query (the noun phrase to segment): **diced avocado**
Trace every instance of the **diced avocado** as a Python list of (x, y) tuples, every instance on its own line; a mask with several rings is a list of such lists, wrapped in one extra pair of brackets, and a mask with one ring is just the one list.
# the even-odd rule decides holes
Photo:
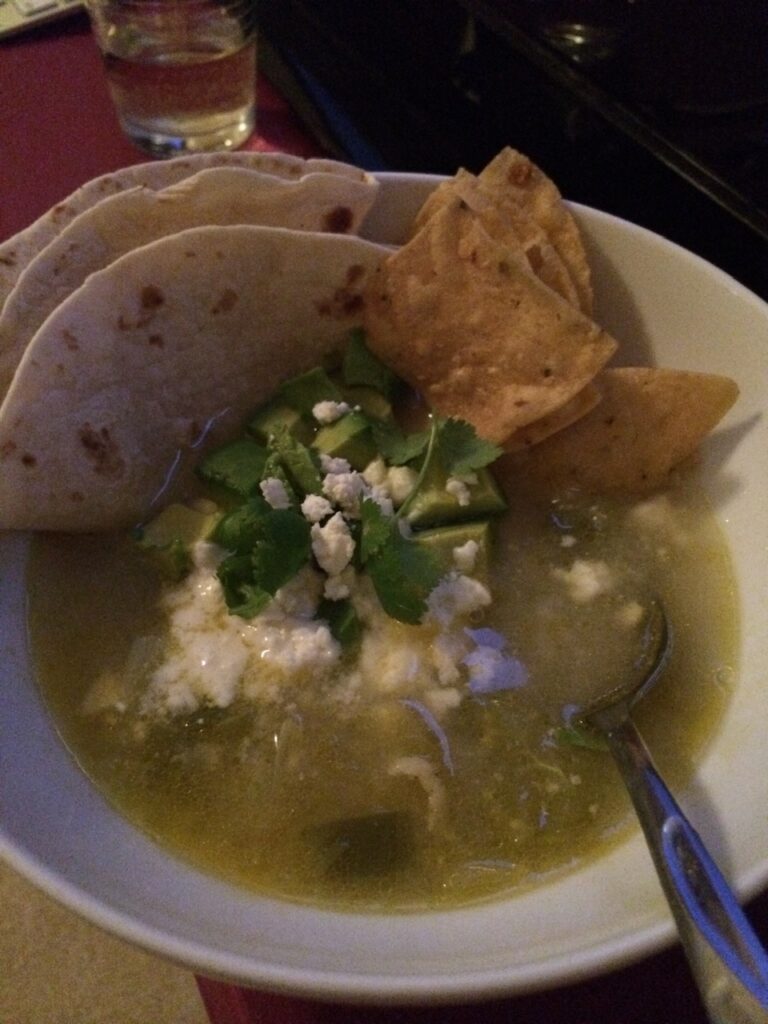
[(370, 421), (363, 413), (352, 411), (331, 424), (321, 427), (313, 442), (313, 447), (326, 455), (346, 459), (354, 469), (361, 471), (376, 457), (377, 452), (370, 425)]
[(260, 408), (249, 422), (247, 428), (248, 432), (262, 444), (267, 444), (270, 438), (278, 429), (285, 428), (293, 436), (305, 444), (310, 443), (315, 432), (315, 428), (313, 424), (302, 416), (300, 412), (286, 404), (277, 400), (273, 400)]
[(383, 395), (390, 396), (398, 379), (393, 371), (383, 363), (371, 352), (366, 343), (365, 332), (359, 328), (350, 332), (349, 340), (344, 352), (342, 367), (342, 374), (345, 385), (360, 385), (374, 389)]
[(144, 549), (150, 552), (162, 574), (169, 579), (176, 580), (183, 578), (191, 567), (190, 547), (197, 541), (207, 539), (215, 529), (219, 518), (219, 512), (204, 512), (182, 504), (175, 503), (168, 506), (140, 530), (139, 545)]
[(257, 492), (267, 458), (267, 450), (253, 439), (245, 437), (236, 440), (212, 451), (203, 458), (197, 469), (198, 476), (205, 482), (211, 485), (224, 487), (244, 497)]
[(362, 625), (351, 602), (347, 600), (332, 601), (323, 599), (318, 606), (317, 616), (327, 622), (333, 636), (343, 648), (348, 648), (358, 641), (362, 632)]
[(307, 830), (307, 837), (323, 859), (328, 875), (350, 879), (389, 874), (406, 868), (414, 854), (414, 824), (410, 815), (400, 811), (383, 811), (326, 823)]
[(300, 413), (308, 416), (312, 414), (312, 410), (317, 403), (325, 401), (333, 401), (338, 402), (344, 400), (341, 391), (328, 375), (324, 369), (317, 367), (309, 371), (289, 380), (282, 384), (279, 390), (281, 400)]
[(507, 506), (504, 497), (489, 470), (485, 468), (476, 471), (477, 483), (469, 485), (469, 502), (463, 506), (455, 495), (446, 490), (447, 478), (445, 472), (436, 464), (429, 472), (425, 480), (408, 509), (407, 518), (412, 525), (425, 527), (457, 522), (497, 514), (505, 510)]
[(433, 551), (440, 561), (446, 572), (458, 568), (454, 558), (454, 550), (464, 545), (469, 541), (474, 541), (478, 545), (474, 568), (466, 574), (482, 580), (486, 579), (491, 548), (491, 524), (489, 520), (483, 519), (432, 528), (414, 533), (413, 540)]
[(370, 387), (360, 386), (344, 386), (342, 390), (344, 400), (352, 407), (358, 407), (371, 418), (383, 421), (390, 421), (393, 417), (392, 405), (388, 399), (378, 391)]

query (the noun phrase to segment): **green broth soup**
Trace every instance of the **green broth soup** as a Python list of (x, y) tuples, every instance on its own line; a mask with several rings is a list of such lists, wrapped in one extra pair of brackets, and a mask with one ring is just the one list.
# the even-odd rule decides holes
[(660, 767), (674, 787), (685, 784), (723, 712), (735, 677), (737, 641), (736, 601), (728, 556), (713, 515), (693, 486), (682, 484), (662, 495), (636, 502), (583, 501), (570, 497), (539, 504), (508, 493), (509, 510), (493, 522), (494, 538), (488, 566), (470, 568), (491, 594), (491, 603), (435, 608), (429, 623), (415, 626), (383, 617), (360, 573), (347, 583), (365, 631), (358, 644), (335, 654), (302, 617), (302, 601), (319, 586), (310, 570), (299, 575), (259, 627), (226, 613), (211, 564), (211, 546), (203, 544), (190, 577), (164, 582), (129, 536), (36, 536), (29, 571), (29, 631), (40, 684), (65, 741), (84, 770), (119, 811), (176, 855), (208, 872), (259, 893), (325, 906), (406, 910), (456, 905), (520, 891), (598, 856), (626, 835), (634, 818), (609, 755), (570, 726), (573, 709), (630, 667), (637, 645), (637, 621), (652, 594), (663, 599), (674, 631), (674, 653), (664, 677), (636, 714)]

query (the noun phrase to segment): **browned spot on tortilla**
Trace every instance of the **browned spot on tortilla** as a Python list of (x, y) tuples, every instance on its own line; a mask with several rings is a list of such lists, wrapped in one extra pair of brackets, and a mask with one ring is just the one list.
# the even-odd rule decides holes
[(5, 459), (12, 455), (17, 450), (17, 444), (12, 440), (7, 440), (0, 448), (0, 458)]
[(89, 423), (84, 423), (79, 432), (79, 439), (87, 457), (91, 462), (96, 473), (102, 476), (115, 478), (121, 476), (125, 469), (125, 463), (122, 457), (118, 446), (112, 437), (107, 427), (95, 428)]
[(26, 453), (21, 456), (21, 461), (24, 466), (32, 468), (37, 464), (37, 459), (32, 453)]
[(145, 285), (141, 292), (140, 299), (142, 308), (148, 310), (153, 310), (158, 308), (164, 304), (165, 298), (161, 290), (154, 285)]
[(15, 251), (11, 251), (11, 252), (0, 256), (0, 264), (11, 267), (15, 266), (17, 262), (17, 256)]
[(507, 178), (511, 185), (519, 187), (523, 187), (530, 181), (533, 171), (533, 164), (528, 160), (523, 158), (508, 169)]
[(353, 220), (352, 210), (347, 206), (340, 205), (327, 212), (323, 219), (323, 231), (333, 233), (339, 233), (344, 234), (349, 232), (352, 226)]
[(76, 491), (72, 491), (69, 496), (71, 501), (77, 503), (82, 503), (84, 500), (84, 496), (82, 492)]
[(148, 339), (148, 343), (153, 346), (160, 348), (164, 347), (164, 340), (162, 334), (151, 334)]
[(62, 332), (62, 338), (67, 349), (71, 351), (78, 351), (80, 346), (78, 339), (72, 332), (65, 328)]
[(232, 289), (228, 288), (223, 291), (218, 300), (211, 309), (211, 313), (215, 315), (223, 312), (227, 312), (235, 306), (239, 299), (238, 293)]
[(54, 207), (50, 215), (55, 222), (70, 213), (70, 208), (65, 202)]
[(362, 278), (365, 272), (365, 268), (361, 264), (357, 264), (350, 266), (346, 278), (348, 286), (354, 284)]

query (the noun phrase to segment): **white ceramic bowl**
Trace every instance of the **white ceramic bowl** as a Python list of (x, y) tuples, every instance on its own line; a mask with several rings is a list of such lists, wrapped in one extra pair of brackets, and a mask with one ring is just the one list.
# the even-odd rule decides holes
[[(346, 1000), (438, 1001), (519, 992), (582, 978), (647, 954), (672, 938), (674, 930), (640, 834), (590, 866), (528, 894), (468, 909), (396, 916), (326, 912), (253, 897), (206, 876), (173, 859), (113, 812), (78, 769), (58, 740), (31, 676), (25, 640), (24, 603), (25, 536), (0, 536), (0, 853), (17, 869), (63, 903), (114, 933), (197, 970), (273, 990)], [(768, 880), (768, 748), (767, 633), (768, 555), (768, 424), (761, 413), (768, 390), (768, 307), (727, 276), (691, 254), (646, 231), (593, 210), (576, 208), (593, 261), (598, 319), (623, 342), (626, 360), (731, 374), (741, 386), (741, 397), (725, 424), (706, 445), (703, 473), (730, 542), (740, 586), (743, 638), (741, 678), (720, 730), (681, 801), (741, 894), (747, 898)], [(365, 228), (368, 236), (395, 243), (437, 178), (382, 174), (382, 194)]]

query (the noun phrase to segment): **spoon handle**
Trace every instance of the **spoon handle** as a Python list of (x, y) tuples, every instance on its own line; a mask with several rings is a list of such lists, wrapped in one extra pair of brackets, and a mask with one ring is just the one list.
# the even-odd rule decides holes
[(676, 920), (678, 931), (710, 1020), (715, 1024), (768, 1024), (768, 956), (752, 929), (735, 896), (695, 831), (670, 793), (654, 765), (648, 749), (631, 719), (627, 719), (606, 732), (609, 745), (633, 801), (670, 908)]

